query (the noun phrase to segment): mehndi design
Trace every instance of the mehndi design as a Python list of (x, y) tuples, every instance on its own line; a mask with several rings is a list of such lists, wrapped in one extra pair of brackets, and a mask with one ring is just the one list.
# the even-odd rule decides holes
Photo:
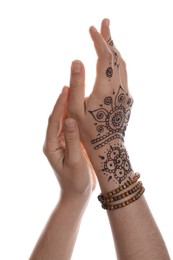
[(95, 120), (96, 129), (98, 133), (98, 137), (92, 140), (91, 141), (91, 142), (96, 150), (102, 147), (109, 142), (114, 139), (121, 139), (123, 142), (123, 136), (124, 138), (126, 128), (130, 117), (131, 109), (133, 102), (131, 98), (128, 93), (125, 92), (123, 88), (120, 86), (117, 94), (114, 98), (115, 93), (113, 90), (113, 97), (109, 96), (104, 99), (104, 108), (101, 104), (99, 109), (93, 110), (94, 111), (89, 111)]
[(118, 70), (120, 65), (119, 62), (119, 58), (117, 53), (115, 49), (114, 43), (111, 37), (110, 37), (107, 42), (112, 48), (112, 50), (114, 58), (114, 66), (118, 66), (117, 67)]
[(132, 170), (131, 166), (127, 152), (125, 148), (122, 144), (116, 144), (115, 146), (111, 146), (103, 153), (106, 155), (100, 156), (99, 156), (102, 161), (101, 166), (101, 171), (108, 177), (108, 181), (112, 179), (112, 178), (118, 181), (119, 184), (121, 184), (127, 177), (131, 172)]

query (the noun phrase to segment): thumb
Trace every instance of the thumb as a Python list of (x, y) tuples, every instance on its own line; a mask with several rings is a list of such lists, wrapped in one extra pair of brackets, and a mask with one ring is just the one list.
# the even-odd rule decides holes
[(64, 123), (64, 128), (65, 146), (65, 160), (67, 160), (67, 163), (72, 163), (72, 164), (77, 162), (81, 157), (81, 146), (80, 142), (79, 131), (76, 123), (74, 119), (70, 118), (67, 118)]
[(84, 105), (85, 87), (85, 70), (84, 66), (82, 62), (78, 60), (76, 60), (72, 62), (70, 80), (70, 87), (68, 103), (68, 110), (69, 114), (75, 114), (79, 113), (83, 110), (84, 113)]

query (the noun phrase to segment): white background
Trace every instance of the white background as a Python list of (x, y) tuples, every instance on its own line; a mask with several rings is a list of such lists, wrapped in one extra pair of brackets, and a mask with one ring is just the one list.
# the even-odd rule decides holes
[[(173, 15), (172, 1), (166, 0), (140, 0), (122, 0), (92, 1), (66, 0), (60, 1), (30, 0), (0, 0), (0, 7), (0, 259), (7, 260), (27, 260), (48, 218), (58, 199), (59, 193), (59, 187), (52, 170), (42, 152), (42, 147), (44, 140), (48, 117), (62, 87), (69, 82), (69, 74), (72, 59), (81, 59), (86, 67), (87, 95), (91, 90), (94, 82), (95, 72), (96, 55), (88, 32), (89, 26), (94, 25), (99, 29), (101, 20), (106, 17), (110, 19), (113, 39), (125, 60), (127, 64), (129, 80), (129, 86), (135, 100), (130, 121), (126, 135), (126, 144), (134, 170), (140, 172), (146, 189), (145, 195), (172, 257), (173, 257), (173, 215), (172, 211), (173, 169), (173, 144), (172, 107), (173, 69), (173, 39), (172, 35)], [(97, 198), (99, 187), (97, 186), (83, 220), (73, 256), (73, 260), (104, 259), (114, 260), (115, 256), (113, 242), (106, 214), (101, 208)]]

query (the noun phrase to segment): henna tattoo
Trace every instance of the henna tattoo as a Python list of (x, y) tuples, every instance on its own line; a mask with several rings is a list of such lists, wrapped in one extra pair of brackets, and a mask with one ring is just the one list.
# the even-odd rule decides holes
[(132, 168), (129, 159), (129, 157), (125, 148), (122, 144), (116, 144), (116, 146), (111, 146), (103, 153), (106, 155), (101, 155), (99, 156), (102, 161), (101, 164), (101, 171), (108, 177), (108, 181), (110, 181), (112, 179), (116, 180), (120, 185), (127, 177), (132, 171)]
[(112, 39), (110, 38), (112, 37), (110, 37), (107, 42), (112, 48), (114, 45), (114, 43)]
[(118, 139), (122, 141), (123, 143), (124, 139), (121, 135), (117, 134), (114, 133), (114, 131), (110, 137), (109, 134), (109, 133), (105, 135), (104, 135), (101, 137), (95, 139), (90, 142), (93, 144), (94, 144), (98, 142), (101, 142), (93, 148), (95, 149), (96, 150), (103, 147), (103, 146), (107, 144), (111, 141), (115, 139)]
[(109, 78), (111, 78), (113, 74), (113, 71), (112, 67), (108, 67), (106, 71), (106, 76)]
[[(104, 103), (103, 105), (101, 104), (99, 109), (93, 110), (94, 111), (89, 111), (95, 120), (96, 129), (98, 133), (98, 137), (92, 140), (91, 139), (91, 143), (96, 146), (94, 146), (94, 149), (98, 149), (109, 143), (111, 140), (116, 139), (124, 140), (125, 131), (130, 117), (131, 109), (133, 102), (128, 93), (125, 93), (124, 89), (120, 86), (117, 94), (115, 97), (109, 96), (104, 99)], [(115, 93), (113, 90), (113, 95), (115, 95)]]
[(93, 144), (95, 151), (105, 146), (107, 146), (106, 150), (101, 154), (99, 156), (101, 160), (101, 172), (106, 176), (108, 181), (112, 180), (119, 184), (120, 184), (129, 176), (132, 171), (132, 169), (127, 152), (125, 148), (121, 142), (113, 146), (111, 141), (117, 139), (124, 142), (125, 129), (126, 130), (129, 119), (130, 118), (131, 108), (133, 101), (129, 94), (125, 92), (123, 88), (120, 85), (117, 94), (113, 90), (112, 96), (108, 96), (104, 98), (103, 104), (100, 104), (100, 108), (92, 111), (89, 111), (95, 121), (94, 125), (96, 126), (97, 136), (96, 138), (91, 140), (91, 144)]
[(110, 37), (107, 42), (112, 48), (112, 50), (114, 57), (114, 66), (117, 66), (118, 70), (120, 65), (119, 62), (119, 58), (115, 48), (114, 43), (111, 37)]

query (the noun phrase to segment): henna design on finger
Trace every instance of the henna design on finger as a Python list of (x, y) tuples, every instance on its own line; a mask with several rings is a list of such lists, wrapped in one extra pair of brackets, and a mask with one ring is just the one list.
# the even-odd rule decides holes
[(110, 38), (112, 37), (110, 37), (107, 42), (112, 48), (114, 45), (114, 43), (112, 39)]
[(96, 138), (91, 140), (91, 142), (94, 146), (95, 151), (96, 150), (102, 147), (110, 142), (111, 140), (116, 139), (124, 140), (125, 133), (128, 123), (130, 117), (131, 109), (133, 102), (132, 98), (124, 90), (120, 85), (119, 88), (118, 92), (114, 98), (115, 92), (114, 90), (113, 92), (113, 96), (109, 96), (104, 99), (104, 104), (99, 106), (101, 106), (101, 107), (95, 110), (91, 111), (89, 111), (95, 120), (96, 129), (98, 133)]
[(118, 66), (117, 67), (118, 70), (120, 66), (119, 62), (119, 58), (117, 52), (113, 51), (114, 55), (114, 66)]
[(117, 53), (115, 47), (114, 43), (111, 37), (110, 37), (107, 42), (112, 48), (112, 50), (114, 58), (114, 66), (118, 66), (117, 67), (118, 70), (120, 65), (119, 62), (119, 58)]
[(101, 171), (107, 176), (109, 182), (111, 180), (118, 182), (118, 184), (121, 184), (128, 176), (132, 171), (132, 168), (129, 159), (129, 157), (125, 148), (122, 144), (118, 144), (115, 146), (111, 146), (104, 152), (105, 156), (101, 155), (99, 156), (102, 162), (101, 163), (101, 167), (102, 167)]
[(112, 67), (108, 67), (106, 71), (106, 75), (109, 79), (110, 78), (113, 76), (113, 71)]

